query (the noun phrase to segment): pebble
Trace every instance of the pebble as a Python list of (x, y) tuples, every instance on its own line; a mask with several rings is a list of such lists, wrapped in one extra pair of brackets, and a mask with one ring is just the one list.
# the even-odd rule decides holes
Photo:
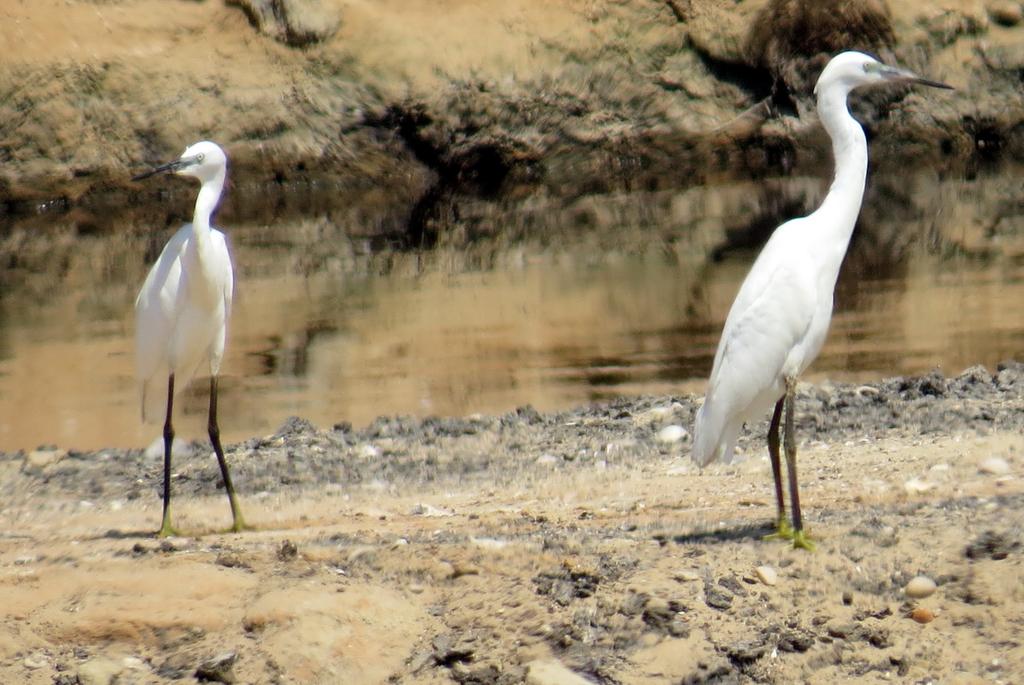
[(527, 670), (526, 685), (590, 685), (591, 682), (554, 659), (534, 660), (526, 664)]
[(233, 669), (237, 656), (235, 652), (226, 652), (215, 656), (200, 663), (194, 674), (197, 679), (201, 681), (226, 683), (227, 684), (235, 683), (236, 679)]
[(509, 544), (507, 540), (494, 538), (482, 537), (471, 537), (470, 542), (476, 546), (486, 550), (496, 551), (505, 548)]
[(38, 653), (37, 655), (26, 657), (22, 662), (25, 667), (33, 670), (41, 668), (47, 665), (46, 657)]
[(978, 468), (981, 473), (985, 474), (1001, 476), (1010, 473), (1011, 468), (1008, 462), (1003, 458), (996, 456), (991, 456), (981, 461)]
[(656, 435), (656, 440), (661, 443), (668, 444), (672, 444), (681, 441), (689, 435), (687, 430), (679, 424), (672, 424), (660, 429)]
[(672, 577), (678, 582), (690, 582), (700, 580), (701, 576), (695, 572), (687, 570), (679, 571)]
[(904, 488), (907, 493), (911, 495), (921, 494), (931, 490), (936, 486), (920, 478), (915, 477), (909, 480), (904, 483)]
[(82, 685), (110, 685), (116, 681), (119, 675), (124, 669), (123, 665), (105, 657), (97, 657), (87, 661), (79, 666), (77, 674), (78, 682)]
[(928, 609), (923, 607), (917, 607), (911, 612), (910, 617), (915, 621), (919, 623), (924, 624), (931, 622), (935, 617), (934, 613)]
[(538, 457), (535, 463), (542, 466), (552, 466), (556, 465), (562, 461), (559, 457), (549, 453), (545, 453)]
[(677, 409), (683, 406), (674, 402), (672, 406), (662, 406), (652, 408), (638, 415), (634, 419), (634, 424), (638, 427), (642, 427), (672, 419)]
[(1004, 1), (992, 3), (989, 7), (989, 12), (993, 20), (999, 24), (1006, 26), (1014, 26), (1020, 23), (1024, 18), (1024, 12), (1018, 2)]
[(436, 517), (449, 517), (454, 516), (454, 513), (426, 503), (421, 503), (416, 505), (411, 509), (410, 514), (413, 516)]
[(905, 594), (909, 597), (919, 599), (927, 597), (931, 595), (935, 592), (937, 587), (934, 581), (926, 576), (917, 576), (907, 583), (905, 590)]
[(289, 561), (295, 559), (297, 555), (297, 547), (292, 541), (285, 539), (281, 544), (276, 553), (278, 560), (283, 561)]
[(373, 444), (366, 443), (361, 446), (358, 451), (358, 456), (363, 459), (369, 460), (378, 458), (381, 454), (381, 450)]
[(778, 578), (777, 572), (770, 566), (765, 565), (755, 568), (755, 574), (760, 582), (767, 586), (775, 586), (777, 582)]
[(122, 658), (122, 666), (127, 669), (142, 671), (148, 671), (149, 669), (146, 663), (141, 658), (132, 656)]
[(58, 462), (65, 458), (68, 454), (67, 450), (61, 449), (42, 449), (30, 451), (24, 458), (23, 470), (41, 470)]

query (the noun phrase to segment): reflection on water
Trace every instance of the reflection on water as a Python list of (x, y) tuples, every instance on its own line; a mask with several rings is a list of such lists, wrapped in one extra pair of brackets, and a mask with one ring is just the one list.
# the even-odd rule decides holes
[[(728, 307), (759, 245), (780, 218), (813, 206), (825, 189), (819, 179), (796, 178), (556, 202), (529, 197), (513, 206), (465, 205), (456, 232), (431, 252), (376, 252), (347, 223), (326, 215), (262, 223), (225, 219), (238, 263), (237, 301), (223, 370), (221, 424), (227, 441), (271, 432), (289, 415), (301, 415), (324, 427), (344, 421), (361, 426), (379, 414), (456, 415), (503, 412), (526, 403), (549, 410), (623, 394), (701, 391)], [(871, 180), (871, 192), (839, 286), (832, 332), (812, 376), (862, 379), (941, 368), (947, 373), (1020, 355), (1024, 333), (1024, 212), (1015, 192), (1020, 182), (1006, 173), (976, 180), (939, 182), (933, 177)], [(50, 224), (0, 233), (0, 247), (10, 258), (0, 303), (0, 451), (54, 443), (66, 447), (145, 446), (159, 434), (159, 426), (141, 426), (132, 371), (131, 310), (150, 255), (172, 231), (125, 230), (90, 236), (60, 218)], [(177, 432), (184, 438), (204, 437), (206, 383), (196, 383), (183, 402)]]

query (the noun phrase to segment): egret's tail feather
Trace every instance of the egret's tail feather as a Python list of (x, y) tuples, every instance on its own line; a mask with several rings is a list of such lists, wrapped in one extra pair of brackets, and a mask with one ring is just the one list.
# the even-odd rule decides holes
[(731, 423), (723, 425), (720, 417), (716, 417), (707, 399), (699, 410), (695, 419), (693, 434), (693, 447), (691, 453), (691, 457), (699, 466), (704, 467), (716, 460), (721, 460), (725, 463), (732, 463), (733, 451), (740, 425)]

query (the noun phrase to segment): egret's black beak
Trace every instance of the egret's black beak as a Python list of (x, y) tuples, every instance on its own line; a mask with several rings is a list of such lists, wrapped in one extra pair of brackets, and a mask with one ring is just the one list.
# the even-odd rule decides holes
[(936, 88), (953, 90), (954, 87), (945, 83), (923, 78), (919, 77), (915, 77), (909, 80), (912, 83)]
[(940, 82), (920, 77), (916, 74), (908, 70), (891, 67), (886, 67), (882, 70), (886, 78), (896, 81), (901, 81), (909, 83), (944, 89), (954, 89), (953, 86)]
[(191, 157), (183, 157), (168, 163), (163, 164), (152, 169), (132, 177), (131, 181), (139, 181), (160, 173), (171, 173), (176, 172), (198, 162), (197, 158), (193, 156)]

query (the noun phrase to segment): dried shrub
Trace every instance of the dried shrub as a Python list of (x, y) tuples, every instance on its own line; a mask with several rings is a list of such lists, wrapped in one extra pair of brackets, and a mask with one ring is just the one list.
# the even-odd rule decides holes
[(752, 63), (767, 70), (778, 80), (784, 82), (790, 92), (797, 96), (809, 94), (817, 75), (831, 56), (845, 50), (859, 50), (873, 53), (891, 46), (895, 41), (889, 8), (884, 0), (771, 0), (757, 15), (747, 36), (746, 51)]

